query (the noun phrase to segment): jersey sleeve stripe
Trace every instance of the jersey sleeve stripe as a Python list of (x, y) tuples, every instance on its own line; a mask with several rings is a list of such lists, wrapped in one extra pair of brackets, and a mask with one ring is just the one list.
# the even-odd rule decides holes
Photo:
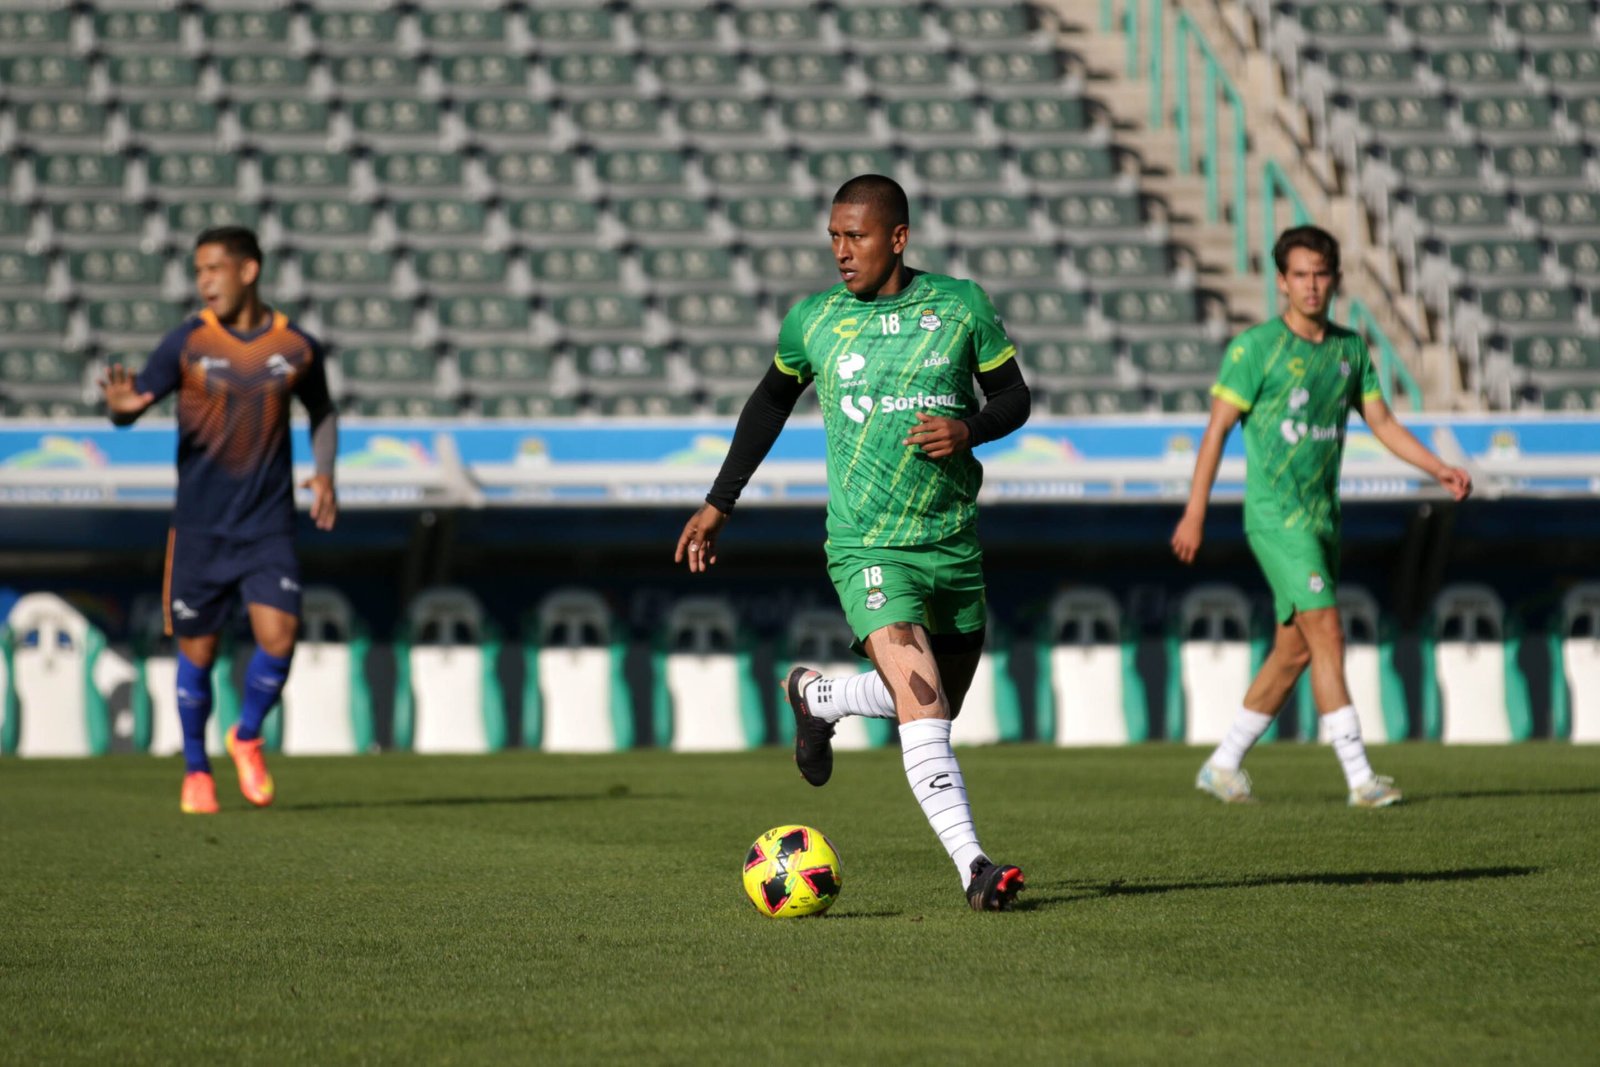
[(801, 373), (785, 364), (780, 355), (774, 355), (774, 365), (782, 372), (794, 378), (803, 384), (805, 380)]
[(1383, 393), (1381, 388), (1377, 388), (1368, 391), (1362, 395), (1363, 402), (1374, 400), (1379, 400), (1383, 399)]
[(991, 359), (978, 363), (979, 372), (988, 372), (1002, 365), (1016, 355), (1016, 349), (1014, 345), (1009, 345)]
[(1234, 391), (1218, 382), (1211, 387), (1211, 395), (1220, 398), (1244, 412), (1251, 411), (1252, 403)]

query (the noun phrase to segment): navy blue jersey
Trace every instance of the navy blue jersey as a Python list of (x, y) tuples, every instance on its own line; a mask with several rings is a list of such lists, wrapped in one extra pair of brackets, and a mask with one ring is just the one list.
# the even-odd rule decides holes
[(165, 336), (135, 380), (137, 390), (160, 398), (177, 389), (178, 485), (173, 527), (245, 540), (294, 530), (293, 477), (289, 430), (289, 395), (298, 395), (310, 413), (320, 413), (331, 405), (321, 344), (274, 310), (268, 323), (251, 336), (238, 335), (221, 324), (208, 308)]

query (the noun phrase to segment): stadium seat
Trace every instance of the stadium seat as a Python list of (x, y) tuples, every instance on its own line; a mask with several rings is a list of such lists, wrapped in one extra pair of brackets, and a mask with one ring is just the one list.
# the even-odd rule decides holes
[(1079, 386), (1064, 386), (1048, 390), (1047, 407), (1050, 414), (1077, 417), (1096, 415), (1112, 416), (1142, 413), (1148, 408), (1148, 399), (1143, 389), (1110, 387), (1086, 388)]
[(595, 413), (610, 418), (682, 418), (696, 413), (696, 405), (692, 397), (680, 395), (665, 395), (653, 392), (612, 392), (592, 398), (592, 407)]
[(162, 255), (126, 249), (99, 251), (74, 252), (68, 258), (69, 275), (76, 286), (86, 293), (103, 293), (134, 288), (159, 289), (166, 268), (166, 259)]
[(219, 57), (216, 66), (223, 85), (232, 91), (282, 93), (291, 91), (308, 84), (311, 77), (311, 66), (304, 58), (276, 53), (261, 53)]
[(335, 287), (344, 292), (367, 291), (385, 293), (391, 289), (395, 271), (395, 258), (390, 254), (349, 247), (342, 249), (329, 248), (307, 253), (300, 261), (302, 270), (311, 285), (319, 287)]
[[(802, 665), (818, 671), (825, 677), (850, 676), (873, 668), (868, 661), (856, 655), (852, 649), (854, 638), (843, 615), (837, 610), (812, 608), (795, 611), (783, 633), (776, 656), (776, 672), (780, 686), (784, 685), (793, 666)], [(838, 721), (832, 745), (839, 750), (861, 750), (885, 745), (894, 737), (895, 719), (848, 716)], [(792, 744), (795, 734), (794, 720), (785, 696), (779, 701), (777, 718), (779, 739)]]
[(522, 96), (482, 97), (471, 100), (464, 108), (464, 121), (473, 141), (496, 147), (514, 148), (527, 143), (529, 139), (547, 136), (550, 126), (550, 111), (548, 105)]
[(716, 12), (709, 7), (687, 6), (654, 7), (646, 5), (635, 5), (631, 13), (634, 31), (640, 41), (645, 42), (653, 49), (702, 48), (706, 42), (717, 40)]
[(445, 198), (419, 198), (398, 203), (393, 208), (396, 225), (401, 234), (409, 241), (428, 243), (461, 243), (462, 239), (470, 237), (482, 238), (486, 235), (487, 213), (483, 204), (459, 199)]
[(595, 235), (599, 228), (599, 214), (594, 204), (584, 200), (550, 197), (532, 197), (508, 202), (506, 209), (511, 228), (520, 236), (535, 237), (545, 240), (564, 239), (580, 235)]
[(615, 32), (610, 13), (602, 8), (576, 4), (568, 7), (547, 7), (541, 4), (528, 12), (530, 31), (542, 46), (558, 49), (573, 45), (596, 45), (611, 41)]
[(309, 586), (304, 591), (298, 642), (281, 699), (282, 715), (267, 719), (269, 745), (289, 755), (349, 755), (369, 752), (374, 744), (372, 701), (365, 670), (371, 640), (345, 595), (328, 586)]
[(52, 241), (58, 245), (68, 248), (92, 248), (125, 247), (139, 244), (146, 230), (145, 213), (139, 205), (107, 200), (83, 200), (52, 205), (50, 212)]
[(1215, 376), (1220, 357), (1216, 346), (1186, 334), (1174, 337), (1161, 337), (1131, 342), (1128, 347), (1130, 361), (1133, 366), (1162, 382), (1180, 381), (1186, 384), (1202, 384), (1208, 387)]
[(923, 180), (941, 189), (953, 187), (980, 187), (986, 190), (1001, 185), (1003, 162), (1001, 153), (996, 149), (972, 146), (960, 147), (931, 148), (912, 152), (913, 170)]
[(43, 149), (103, 149), (106, 144), (109, 110), (105, 105), (74, 100), (43, 99), (16, 103), (11, 109), (19, 139)]
[(1589, 37), (1593, 26), (1593, 13), (1589, 4), (1578, 0), (1508, 0), (1502, 5), (1507, 28), (1523, 36), (1523, 40), (1549, 38), (1565, 41), (1577, 37)]
[[(306, 150), (305, 151), (263, 152), (261, 166), (264, 189), (274, 198), (291, 201), (339, 197), (339, 202), (353, 211), (367, 207), (346, 200), (351, 180), (350, 168), (351, 160), (349, 153)], [(280, 205), (281, 212), (287, 205)]]
[[(1410, 721), (1404, 686), (1395, 662), (1396, 627), (1393, 620), (1384, 615), (1372, 594), (1358, 585), (1340, 584), (1337, 604), (1345, 637), (1345, 680), (1360, 721), (1362, 739), (1369, 745), (1406, 741), (1410, 735)], [(1315, 738), (1328, 744), (1323, 718), (1318, 715), (1307, 673), (1299, 685), (1296, 698), (1299, 721), (1298, 738)]]
[(765, 244), (795, 242), (818, 231), (821, 211), (811, 198), (787, 196), (744, 196), (727, 198), (724, 207), (728, 218), (748, 243)]
[(492, 295), (458, 295), (438, 298), (435, 302), (440, 328), (453, 339), (459, 340), (477, 337), (497, 338), (509, 335), (526, 336), (531, 323), (531, 310), (528, 301), (517, 297)]
[(622, 333), (634, 333), (642, 328), (645, 308), (638, 298), (623, 293), (579, 293), (558, 297), (553, 302), (556, 318), (568, 332), (577, 335), (602, 334), (612, 336)]
[(447, 91), (453, 95), (472, 96), (487, 91), (502, 93), (515, 93), (525, 91), (529, 75), (528, 61), (519, 56), (468, 53), (463, 55), (445, 57), (439, 65), (441, 77)]
[(1520, 619), (1508, 615), (1499, 596), (1487, 586), (1461, 582), (1441, 589), (1423, 626), (1421, 641), (1423, 714), (1425, 736), (1448, 743), (1502, 743), (1526, 740), (1531, 732), (1531, 711), (1526, 680), (1517, 661), (1523, 637)]
[(839, 139), (865, 139), (870, 131), (870, 112), (856, 99), (832, 96), (783, 99), (779, 105), (779, 114), (783, 127), (801, 143), (821, 145), (834, 143)]
[(27, 757), (77, 757), (104, 754), (110, 746), (110, 724), (104, 695), (94, 682), (97, 662), (105, 648), (105, 634), (69, 603), (51, 593), (31, 593), (16, 599), (6, 620), (5, 639), (6, 674), (10, 684), (5, 693), (4, 721), (0, 723), (0, 752)]
[(651, 69), (668, 93), (674, 97), (688, 99), (704, 99), (740, 93), (744, 89), (739, 62), (735, 56), (713, 52), (680, 52), (651, 57)]
[(1457, 41), (1489, 38), (1495, 6), (1485, 0), (1421, 0), (1417, 3), (1403, 5), (1400, 10), (1405, 27), (1427, 40)]
[(1552, 736), (1578, 743), (1600, 743), (1600, 584), (1590, 582), (1576, 585), (1565, 594), (1553, 617), (1548, 639), (1551, 669)]
[[(70, 41), (72, 12), (66, 9), (12, 8), (0, 11), (0, 53), (31, 54), (61, 51)], [(173, 24), (176, 25), (176, 13), (168, 12)]]
[(783, 53), (814, 51), (829, 48), (818, 13), (811, 6), (789, 3), (741, 5), (735, 10), (734, 23), (740, 40), (748, 48)]
[(926, 38), (923, 12), (919, 7), (901, 4), (871, 4), (839, 8), (836, 15), (840, 34), (854, 46), (866, 49), (914, 52), (930, 51), (931, 42)]
[(966, 193), (939, 198), (940, 219), (949, 231), (990, 237), (1009, 232), (1017, 235), (1037, 233), (1028, 198), (987, 193)]
[(844, 58), (839, 54), (794, 51), (759, 56), (755, 61), (756, 71), (775, 96), (801, 95), (808, 97), (850, 97), (855, 95), (855, 89), (848, 75)]
[(126, 161), (121, 156), (95, 152), (38, 152), (34, 158), (34, 176), (36, 189), (41, 197), (54, 201), (76, 201), (121, 197), (125, 191)]
[(1040, 140), (1079, 136), (1091, 129), (1089, 111), (1083, 99), (1053, 95), (997, 98), (989, 104), (994, 125), (1012, 142), (1034, 143)]
[(656, 636), (654, 656), (654, 720), (656, 741), (676, 751), (726, 751), (757, 747), (766, 742), (766, 723), (752, 665), (755, 641), (750, 629), (741, 627), (731, 603), (716, 597), (684, 597), (671, 607)]
[(683, 187), (685, 179), (683, 155), (675, 150), (648, 148), (601, 150), (597, 153), (595, 161), (596, 174), (607, 185), (626, 187)]
[(1050, 187), (1070, 183), (1110, 183), (1119, 176), (1117, 159), (1111, 147), (1095, 145), (1053, 145), (1023, 149), (1020, 155), (1021, 169), (1025, 178), (1042, 187)]
[(213, 52), (269, 52), (280, 48), (290, 35), (291, 12), (285, 8), (273, 10), (266, 9), (248, 10), (208, 10), (202, 16), (202, 27), (206, 48)]
[[(106, 74), (115, 93), (122, 98), (147, 94), (178, 94), (190, 99), (200, 85), (200, 64), (187, 56), (166, 56), (141, 50), (127, 56), (112, 56), (106, 67)], [(305, 83), (302, 69), (301, 86)]]
[(1036, 638), (1038, 731), (1040, 739), (1071, 746), (1121, 744), (1143, 741), (1149, 736), (1149, 713), (1142, 679), (1136, 667), (1137, 630), (1126, 621), (1113, 595), (1102, 589), (1087, 587), (1065, 590), (1054, 598)]
[[(937, 93), (948, 88), (952, 80), (949, 58), (940, 52), (918, 50), (903, 52), (897, 50), (865, 54), (861, 62), (862, 70), (875, 89), (891, 95), (908, 93), (925, 94), (930, 92)], [(986, 84), (980, 76), (978, 84)]]
[(481, 291), (484, 286), (499, 289), (505, 286), (507, 274), (507, 258), (505, 253), (485, 251), (478, 246), (418, 249), (413, 259), (413, 266), (420, 279), (435, 293), (451, 291), (464, 288)]
[(69, 398), (80, 397), (87, 383), (88, 357), (82, 353), (63, 351), (55, 347), (40, 346), (8, 346), (0, 350), (0, 380), (6, 393), (44, 394)]
[(625, 53), (610, 51), (593, 52), (565, 52), (551, 57), (547, 67), (550, 77), (560, 91), (585, 97), (625, 96), (634, 92), (637, 82), (638, 69), (634, 59)]
[(62, 333), (65, 325), (65, 315), (63, 307), (58, 303), (32, 298), (2, 298), (0, 302), (0, 335), (9, 339), (39, 337), (57, 337)]
[(241, 102), (235, 111), (246, 139), (265, 145), (282, 146), (298, 142), (308, 144), (325, 143), (330, 135), (331, 112), (327, 103), (302, 96), (286, 96), (255, 98)]
[(1162, 383), (1156, 385), (1154, 391), (1157, 410), (1167, 414), (1180, 414), (1192, 416), (1203, 416), (1211, 410), (1211, 400), (1208, 385), (1203, 384), (1187, 385), (1174, 385)]
[(716, 391), (733, 390), (740, 393), (743, 400), (772, 363), (774, 348), (772, 340), (728, 340), (730, 341), (691, 343), (687, 348), (687, 357), (690, 368), (698, 378), (702, 387)]
[(365, 144), (382, 147), (403, 145), (407, 146), (430, 147), (440, 142), (441, 110), (437, 102), (401, 97), (388, 97), (380, 99), (361, 100), (348, 107), (357, 140)]
[(1097, 231), (1138, 230), (1144, 227), (1144, 213), (1137, 193), (1096, 192), (1092, 193), (1078, 192), (1048, 198), (1046, 202), (1050, 218), (1067, 233), (1073, 234), (1088, 230)]
[[(175, 52), (182, 47), (182, 27), (180, 14), (176, 9), (152, 7), (138, 10), (96, 10), (92, 22), (96, 46), (111, 53), (130, 52), (145, 55)], [(4, 29), (0, 27), (0, 39), (9, 39)], [(55, 44), (66, 43), (64, 34)]]
[[(1268, 638), (1254, 625), (1249, 601), (1237, 588), (1222, 583), (1195, 586), (1184, 595), (1168, 626), (1168, 669), (1166, 723), (1166, 739), (1191, 744), (1215, 744), (1225, 737), (1255, 672), (1268, 653)], [(1276, 721), (1265, 736), (1274, 737), (1277, 731)]]
[(424, 753), (471, 753), (497, 751), (505, 746), (507, 729), (502, 690), (497, 668), (501, 640), (476, 597), (461, 587), (440, 587), (423, 592), (409, 605), (395, 648), (397, 672), (394, 723), (394, 747)]
[(0, 249), (0, 291), (7, 292), (41, 288), (46, 282), (48, 261), (43, 257), (18, 250)]
[(297, 244), (326, 247), (336, 250), (350, 249), (355, 242), (366, 239), (371, 231), (374, 216), (372, 206), (339, 199), (286, 201), (278, 205), (277, 220), (285, 233)]
[[(25, 243), (32, 229), (32, 211), (25, 205), (8, 200), (0, 203), (0, 246), (8, 247)], [(7, 188), (9, 184), (9, 170), (0, 166), (0, 188)]]
[(892, 152), (881, 148), (851, 148), (847, 149), (823, 149), (808, 151), (806, 158), (806, 168), (813, 181), (816, 192), (831, 196), (842, 183), (859, 174), (874, 173), (895, 176), (898, 168)]
[(1028, 378), (1046, 384), (1080, 385), (1091, 383), (1108, 384), (1116, 379), (1118, 370), (1117, 348), (1114, 342), (1108, 340), (1075, 339), (1071, 340), (1038, 340), (1027, 343), (1020, 356)]
[(1166, 278), (1173, 270), (1172, 252), (1166, 242), (1147, 242), (1106, 240), (1076, 245), (1073, 249), (1074, 263), (1084, 277), (1097, 280)]
[(373, 172), (379, 186), (386, 195), (401, 197), (419, 195), (439, 196), (460, 193), (464, 188), (464, 161), (459, 153), (426, 150), (379, 153), (373, 160)]
[(702, 97), (679, 102), (675, 108), (677, 127), (697, 145), (738, 144), (762, 140), (766, 135), (767, 120), (765, 106), (758, 101), (739, 99), (715, 99)]
[(636, 743), (631, 693), (624, 672), (627, 636), (600, 594), (586, 589), (565, 588), (548, 593), (523, 625), (524, 694), (522, 744), (552, 752), (604, 752), (629, 749)]
[(356, 345), (337, 349), (337, 372), (333, 379), (336, 393), (343, 395), (358, 394), (364, 396), (395, 394), (414, 396), (433, 395), (437, 389), (436, 363), (432, 352), (403, 345)]
[(19, 101), (36, 98), (47, 100), (53, 96), (83, 99), (87, 89), (90, 75), (90, 65), (86, 60), (66, 55), (45, 53), (0, 59), (0, 84), (4, 84), (12, 98)]
[(410, 301), (375, 295), (363, 296), (347, 295), (319, 302), (318, 311), (322, 329), (331, 336), (350, 339), (359, 336), (387, 335), (408, 339), (411, 335), (414, 309)]
[(457, 400), (430, 396), (367, 396), (356, 398), (346, 406), (348, 413), (365, 418), (388, 420), (400, 419), (437, 420), (455, 419), (460, 413), (460, 405)]
[(569, 397), (554, 397), (547, 391), (508, 386), (493, 393), (481, 397), (478, 402), (478, 412), (482, 417), (492, 419), (517, 419), (521, 420), (572, 417), (579, 413), (577, 403)]
[(424, 6), (419, 13), (419, 26), (422, 38), (430, 49), (479, 53), (493, 47), (503, 46), (507, 39), (506, 12), (489, 8), (465, 6), (442, 8)]
[(1019, 3), (945, 3), (940, 5), (940, 18), (950, 37), (957, 42), (984, 41), (1002, 41), (1010, 43), (1027, 36), (1032, 30), (1030, 7)]
[(658, 290), (684, 288), (708, 289), (730, 287), (733, 279), (733, 261), (728, 249), (702, 245), (678, 245), (646, 248), (639, 253), (642, 269), (652, 288)]
[[(182, 752), (182, 726), (177, 704), (176, 659), (175, 642), (164, 634), (163, 607), (159, 598), (148, 596), (137, 599), (130, 614), (135, 667), (137, 678), (133, 694), (134, 747), (153, 756), (171, 756)], [(224, 629), (212, 669), (213, 713), (207, 724), (205, 750), (214, 757), (225, 754), (224, 732), (239, 719), (239, 695), (233, 684), (234, 652), (231, 633)]]
[(319, 51), (335, 54), (356, 53), (391, 54), (396, 49), (400, 22), (397, 11), (389, 10), (332, 10), (320, 6), (310, 12), (310, 30)]
[(988, 92), (1005, 92), (1014, 90), (1035, 92), (1059, 84), (1066, 72), (1061, 59), (1054, 51), (1017, 50), (1010, 48), (1003, 50), (969, 51), (966, 55), (966, 64), (971, 77)]
[(595, 392), (625, 392), (637, 395), (661, 392), (668, 387), (669, 376), (666, 353), (662, 348), (634, 343), (605, 342), (581, 346), (575, 354), (576, 368), (589, 389)]
[(529, 264), (533, 275), (546, 289), (600, 288), (616, 282), (620, 278), (621, 258), (617, 252), (588, 245), (534, 248), (529, 252)]
[(994, 294), (995, 304), (1008, 328), (1017, 328), (1024, 332), (1047, 332), (1069, 327), (1082, 327), (1086, 322), (1087, 302), (1084, 293), (1031, 288), (1009, 290)]
[(966, 276), (992, 291), (1000, 288), (1048, 284), (1058, 277), (1058, 252), (1054, 244), (1004, 242), (965, 246), (964, 253)]

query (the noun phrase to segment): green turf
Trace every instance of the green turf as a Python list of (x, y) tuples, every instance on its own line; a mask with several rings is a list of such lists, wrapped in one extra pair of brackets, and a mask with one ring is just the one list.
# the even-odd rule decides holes
[[(1325, 748), (1268, 745), (1251, 758), (1261, 806), (1225, 809), (1189, 787), (1202, 752), (1166, 746), (1071, 752), (1031, 746), (961, 751), (985, 846), (1029, 872), (1023, 908), (1005, 916), (968, 912), (953, 871), (909, 795), (896, 751), (844, 755), (828, 788), (806, 787), (783, 751), (699, 757), (643, 752), (609, 757), (275, 759), (280, 801), (271, 811), (246, 810), (229, 768), (219, 768), (222, 815), (180, 816), (176, 761), (0, 762), (0, 1062), (293, 1062), (1012, 1063), (1200, 1061), (1346, 1063), (1591, 1062), (1600, 1028), (1600, 750), (1539, 744), (1508, 748), (1401, 747), (1376, 750), (1375, 761), (1413, 800), (1383, 813), (1347, 810), (1336, 761)], [(760, 917), (741, 895), (739, 864), (750, 841), (769, 826), (798, 820), (823, 828), (843, 853), (844, 893), (824, 919), (779, 921)]]

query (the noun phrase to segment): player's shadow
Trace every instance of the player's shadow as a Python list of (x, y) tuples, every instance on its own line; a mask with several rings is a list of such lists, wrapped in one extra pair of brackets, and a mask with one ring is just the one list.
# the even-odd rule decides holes
[(1510, 798), (1575, 796), (1591, 796), (1600, 795), (1600, 786), (1576, 786), (1572, 787), (1491, 789), (1438, 792), (1406, 796), (1406, 806), (1440, 800), (1503, 799)]
[(665, 799), (659, 795), (633, 793), (623, 786), (602, 792), (566, 794), (533, 794), (498, 796), (449, 796), (317, 801), (276, 805), (278, 810), (306, 812), (342, 810), (525, 805), (607, 801), (652, 800)]
[(1304, 885), (1327, 886), (1369, 886), (1480, 880), (1531, 876), (1541, 872), (1541, 868), (1525, 866), (1500, 866), (1432, 871), (1367, 871), (1269, 875), (1236, 879), (1199, 880), (1183, 882), (1131, 884), (1120, 880), (1108, 882), (1061, 882), (1029, 892), (1014, 903), (1014, 910), (1020, 912), (1116, 896), (1138, 896), (1190, 891), (1222, 890)]

